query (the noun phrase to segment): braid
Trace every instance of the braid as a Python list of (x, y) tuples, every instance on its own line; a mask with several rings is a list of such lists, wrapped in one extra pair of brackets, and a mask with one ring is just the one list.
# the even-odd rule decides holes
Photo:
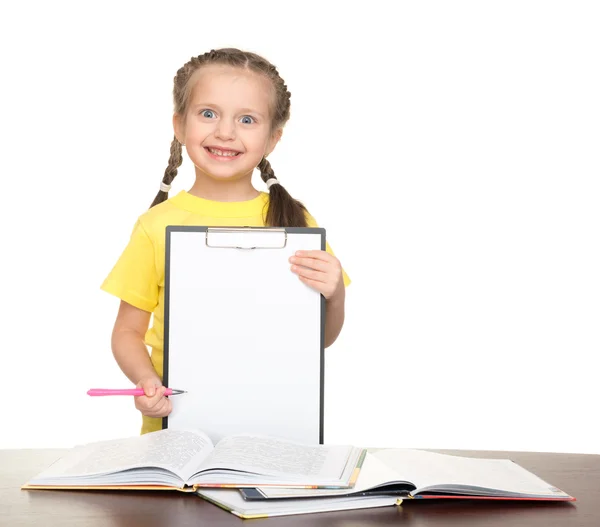
[[(278, 227), (307, 227), (306, 207), (299, 201), (294, 199), (280, 183), (271, 186), (269, 190), (269, 205), (264, 225)], [(275, 178), (274, 172), (268, 160), (264, 157), (258, 165), (262, 178), (264, 182), (271, 178)]]
[[(172, 181), (173, 181), (177, 174), (177, 169), (182, 163), (182, 149), (180, 144), (176, 137), (172, 141), (169, 161), (162, 180), (163, 184), (170, 185)], [(161, 191), (160, 189), (150, 207), (150, 208), (164, 201), (168, 198), (168, 192)]]

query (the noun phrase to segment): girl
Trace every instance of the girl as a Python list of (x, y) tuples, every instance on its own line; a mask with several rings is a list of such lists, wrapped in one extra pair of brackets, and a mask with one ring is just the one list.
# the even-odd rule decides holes
[[(149, 210), (138, 218), (127, 246), (101, 288), (121, 299), (111, 341), (114, 356), (120, 368), (131, 381), (144, 390), (145, 396), (135, 397), (135, 406), (143, 415), (142, 434), (162, 428), (162, 418), (170, 413), (171, 405), (161, 381), (163, 370), (163, 340), (165, 229), (167, 225), (238, 226), (318, 226), (301, 202), (292, 198), (276, 178), (267, 158), (281, 138), (282, 130), (290, 115), (290, 93), (275, 67), (259, 55), (234, 49), (218, 49), (193, 58), (178, 71), (174, 79), (174, 132), (169, 161), (159, 190)], [(308, 251), (290, 258), (291, 269), (301, 281), (322, 294), (326, 300), (325, 347), (330, 346), (340, 333), (344, 319), (345, 287), (350, 281), (327, 243), (327, 251)], [(182, 191), (168, 200), (168, 192), (182, 162), (182, 145), (195, 167), (195, 183), (189, 191)], [(257, 191), (250, 182), (254, 168), (259, 170), (269, 192)], [(154, 322), (148, 330), (151, 314)], [(152, 348), (150, 357), (146, 345)]]

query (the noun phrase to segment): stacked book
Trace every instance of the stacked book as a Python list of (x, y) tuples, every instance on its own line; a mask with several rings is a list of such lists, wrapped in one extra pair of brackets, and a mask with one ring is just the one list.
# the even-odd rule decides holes
[(194, 494), (242, 518), (252, 518), (401, 505), (405, 499), (439, 499), (443, 498), (571, 501), (575, 499), (508, 459), (484, 459), (463, 457), (409, 449), (384, 449), (372, 451), (353, 446), (307, 445), (280, 438), (251, 435), (227, 436), (215, 444), (201, 431), (165, 429), (140, 436), (92, 443), (74, 447), (22, 487), (28, 489), (173, 490)]

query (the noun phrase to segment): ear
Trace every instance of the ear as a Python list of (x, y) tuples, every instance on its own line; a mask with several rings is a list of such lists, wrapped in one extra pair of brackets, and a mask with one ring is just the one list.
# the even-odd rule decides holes
[(185, 144), (185, 136), (183, 128), (183, 125), (181, 117), (177, 112), (173, 116), (173, 123), (174, 133), (177, 139), (181, 144)]
[(276, 130), (275, 130), (271, 136), (267, 145), (267, 147), (265, 151), (264, 157), (267, 157), (274, 149), (277, 144), (280, 140), (282, 136), (283, 130), (284, 129), (280, 128)]

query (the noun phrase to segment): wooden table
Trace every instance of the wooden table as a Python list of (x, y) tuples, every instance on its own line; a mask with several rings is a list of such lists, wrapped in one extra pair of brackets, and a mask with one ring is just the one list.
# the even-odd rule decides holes
[(367, 526), (398, 525), (418, 527), (438, 526), (525, 527), (600, 527), (600, 455), (499, 452), (439, 451), (474, 457), (504, 457), (509, 458), (578, 499), (575, 503), (501, 502), (459, 500), (405, 501), (400, 507), (334, 512), (263, 519), (243, 520), (195, 496), (166, 491), (28, 491), (20, 489), (21, 485), (40, 472), (63, 453), (60, 449), (47, 450), (0, 450), (0, 527), (42, 526), (47, 527), (127, 527), (240, 526), (243, 522), (265, 523), (270, 526), (359, 527)]

